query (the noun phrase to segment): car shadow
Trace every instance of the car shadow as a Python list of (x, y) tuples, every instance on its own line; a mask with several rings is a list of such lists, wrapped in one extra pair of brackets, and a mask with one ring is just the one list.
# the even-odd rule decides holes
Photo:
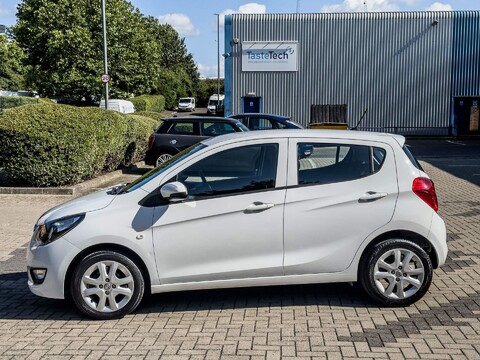
[[(191, 311), (247, 309), (255, 308), (301, 306), (316, 306), (362, 308), (378, 307), (370, 301), (359, 287), (343, 283), (338, 284), (317, 284), (225, 289), (189, 291), (158, 294), (147, 296), (134, 314), (142, 314)], [(0, 320), (14, 319), (19, 320), (50, 320), (75, 321), (88, 319), (78, 312), (71, 301), (49, 299), (36, 296), (29, 291), (26, 272), (13, 272), (0, 275)]]

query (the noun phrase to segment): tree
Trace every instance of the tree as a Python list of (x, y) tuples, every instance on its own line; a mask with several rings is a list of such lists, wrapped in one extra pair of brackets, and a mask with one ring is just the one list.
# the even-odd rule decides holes
[(25, 89), (25, 85), (24, 78), (25, 68), (22, 62), (26, 56), (18, 45), (16, 41), (9, 41), (6, 36), (0, 35), (0, 90), (8, 90), (13, 91)]
[[(199, 87), (197, 98), (197, 102), (198, 106), (207, 106), (208, 102), (210, 96), (218, 92), (217, 79), (204, 79), (199, 81)], [(224, 93), (224, 81), (222, 78), (220, 81), (220, 94)]]
[(197, 96), (199, 81), (199, 74), (198, 69), (194, 61), (192, 54), (188, 53), (184, 38), (180, 38), (177, 32), (171, 25), (165, 24), (159, 24), (157, 19), (148, 16), (145, 20), (150, 30), (161, 45), (161, 50), (160, 63), (162, 68), (160, 77), (158, 79), (156, 92), (164, 95), (166, 102), (166, 107), (171, 109), (176, 106), (179, 97), (190, 96)]
[[(103, 51), (100, 1), (80, 0), (52, 0), (46, 1), (24, 0), (18, 7), (18, 21), (14, 29), (17, 42), (27, 51), (26, 63), (30, 66), (27, 79), (28, 84), (34, 87), (44, 96), (52, 97), (59, 96), (72, 100), (101, 98), (103, 89), (99, 76), (103, 71)], [(141, 94), (151, 92), (160, 71), (160, 45), (146, 28), (143, 15), (125, 0), (109, 0), (106, 7), (108, 48), (109, 52), (109, 72), (112, 77), (111, 88), (112, 97), (125, 97), (131, 93)]]

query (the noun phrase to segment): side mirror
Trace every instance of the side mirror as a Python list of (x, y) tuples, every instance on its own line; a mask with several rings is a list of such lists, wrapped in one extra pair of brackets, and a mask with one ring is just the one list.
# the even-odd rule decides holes
[(181, 201), (187, 198), (188, 194), (187, 187), (186, 189), (185, 185), (179, 182), (173, 182), (163, 185), (160, 189), (160, 193), (164, 199), (169, 201), (172, 202), (176, 202)]

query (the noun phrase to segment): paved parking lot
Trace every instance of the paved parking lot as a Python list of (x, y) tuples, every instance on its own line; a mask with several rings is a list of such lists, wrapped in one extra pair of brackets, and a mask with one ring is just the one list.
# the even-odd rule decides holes
[(357, 287), (345, 284), (273, 287), (174, 293), (153, 296), (134, 314), (117, 321), (91, 321), (82, 317), (66, 302), (39, 298), (29, 293), (26, 283), (25, 264), (25, 249), (35, 221), (44, 210), (69, 198), (48, 196), (0, 195), (0, 359), (143, 359), (234, 359), (326, 358), (331, 359), (349, 358), (394, 359), (410, 358), (459, 359), (480, 359), (480, 188), (472, 182), (458, 177), (424, 162), (425, 169), (435, 181), (440, 203), (440, 213), (447, 223), (450, 254), (444, 267), (436, 270), (430, 291), (421, 301), (407, 308), (379, 308), (368, 300)]

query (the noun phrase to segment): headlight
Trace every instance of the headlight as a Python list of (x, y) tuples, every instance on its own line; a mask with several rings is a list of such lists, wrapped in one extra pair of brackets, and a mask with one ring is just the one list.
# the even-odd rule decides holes
[(71, 230), (75, 227), (85, 218), (85, 214), (77, 214), (47, 222), (43, 224), (36, 226), (34, 238), (36, 245), (44, 245), (49, 243), (57, 239), (65, 234)]

